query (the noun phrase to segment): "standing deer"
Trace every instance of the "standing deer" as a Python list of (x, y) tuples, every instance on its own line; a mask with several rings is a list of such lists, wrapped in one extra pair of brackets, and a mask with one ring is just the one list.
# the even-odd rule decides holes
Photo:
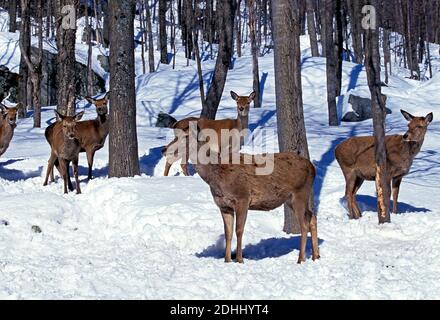
[(21, 102), (14, 107), (7, 107), (1, 104), (0, 105), (0, 156), (4, 154), (8, 148), (11, 140), (12, 140), (16, 126), (17, 114), (18, 110), (21, 106)]
[(74, 116), (66, 116), (62, 115), (55, 110), (56, 115), (58, 116), (60, 125), (54, 127), (50, 130), (46, 129), (45, 135), (51, 147), (51, 155), (48, 166), (44, 185), (47, 185), (48, 180), (55, 164), (64, 180), (64, 193), (67, 194), (68, 190), (73, 191), (69, 174), (69, 166), (71, 161), (73, 165), (77, 194), (81, 194), (80, 183), (78, 176), (78, 160), (81, 146), (77, 129), (77, 124), (84, 114), (84, 111), (78, 113)]
[[(351, 219), (359, 219), (362, 215), (356, 201), (356, 194), (365, 180), (374, 181), (376, 174), (374, 137), (356, 137), (350, 138), (339, 144), (335, 150), (335, 156), (343, 172), (346, 182), (346, 188), (345, 195), (348, 205), (349, 215)], [(432, 112), (425, 117), (416, 117), (403, 110), (400, 111), (409, 123), (408, 125), (409, 129), (404, 135), (392, 135), (385, 138), (387, 157), (388, 183), (392, 184), (393, 202), (393, 212), (398, 213), (397, 203), (400, 186), (403, 177), (408, 174), (414, 159), (421, 149), (428, 126), (433, 120)]]
[[(162, 150), (162, 154), (166, 157), (164, 176), (168, 176), (172, 164), (182, 158), (181, 166), (185, 175), (189, 175), (187, 166), (189, 158), (188, 135), (190, 122), (194, 122), (197, 121), (197, 125), (201, 130), (208, 129), (216, 130), (217, 136), (217, 146), (212, 145), (213, 148), (220, 150), (228, 145), (221, 145), (221, 130), (236, 130), (241, 131), (248, 128), (248, 116), (250, 108), (250, 104), (254, 101), (256, 95), (255, 91), (248, 96), (240, 96), (231, 90), (231, 97), (237, 102), (237, 119), (232, 119), (214, 120), (203, 118), (197, 118), (193, 117), (184, 119), (177, 122), (173, 127), (175, 130), (175, 139)], [(186, 150), (184, 155), (177, 153), (182, 149)], [(243, 144), (242, 139), (240, 144)], [(180, 145), (183, 148), (179, 148)]]
[(233, 235), (234, 219), (235, 214), (237, 243), (236, 258), (238, 263), (243, 263), (242, 246), (242, 241), (248, 210), (270, 211), (286, 203), (292, 208), (301, 226), (301, 237), (300, 250), (298, 262), (299, 264), (305, 261), (305, 252), (308, 232), (310, 231), (312, 236), (312, 260), (320, 259), (319, 253), (316, 216), (309, 207), (309, 199), (311, 195), (316, 173), (315, 168), (310, 161), (292, 153), (283, 153), (271, 155), (264, 155), (264, 157), (273, 159), (273, 171), (264, 175), (257, 175), (256, 168), (262, 164), (254, 159), (260, 156), (245, 155), (252, 158), (252, 163), (244, 161), (245, 154), (240, 155), (240, 164), (199, 164), (195, 156), (196, 152), (190, 151), (191, 160), (196, 164), (196, 170), (200, 176), (210, 187), (214, 201), (220, 210), (223, 219), (226, 245), (225, 254), (225, 262), (231, 262), (231, 243)]
[[(89, 120), (78, 122), (77, 127), (78, 136), (81, 144), (81, 152), (86, 152), (88, 164), (88, 179), (92, 180), (92, 171), (95, 152), (102, 149), (104, 145), (109, 132), (108, 105), (110, 91), (104, 97), (100, 99), (96, 99), (89, 97), (84, 97), (88, 102), (95, 105), (97, 114), (97, 118), (93, 120)], [(61, 126), (61, 122), (55, 122), (46, 129), (46, 136), (50, 145), (54, 129), (58, 126)], [(50, 173), (51, 181), (52, 183), (54, 180), (53, 169)]]

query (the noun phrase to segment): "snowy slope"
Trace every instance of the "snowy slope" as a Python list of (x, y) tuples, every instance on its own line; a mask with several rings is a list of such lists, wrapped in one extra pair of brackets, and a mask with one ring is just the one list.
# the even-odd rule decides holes
[[(296, 265), (300, 238), (282, 233), (283, 208), (270, 212), (250, 212), (244, 235), (245, 265), (223, 263), (223, 222), (206, 184), (196, 175), (192, 177), (181, 177), (177, 163), (171, 177), (161, 177), (164, 163), (160, 155), (160, 148), (173, 138), (170, 130), (154, 128), (155, 120), (160, 111), (169, 112), (178, 118), (200, 114), (200, 103), (195, 64), (187, 67), (182, 51), (178, 53), (176, 70), (162, 65), (156, 74), (141, 75), (141, 63), (137, 60), (137, 99), (139, 148), (142, 176), (130, 179), (107, 179), (107, 147), (97, 153), (94, 169), (96, 179), (87, 184), (85, 155), (81, 155), (82, 195), (62, 195), (62, 181), (46, 187), (41, 186), (50, 150), (44, 138), (44, 129), (32, 129), (32, 119), (20, 120), (9, 149), (0, 159), (0, 298), (10, 299), (51, 298), (74, 299), (78, 298), (205, 299), (359, 299), (440, 298), (440, 284), (437, 280), (440, 267), (440, 201), (437, 197), (440, 169), (438, 157), (440, 126), (436, 119), (440, 113), (439, 76), (423, 84), (392, 77), (389, 88), (384, 90), (389, 97), (388, 106), (394, 113), (387, 120), (388, 133), (403, 133), (407, 124), (399, 112), (400, 107), (421, 116), (434, 111), (434, 119), (421, 152), (415, 161), (411, 173), (403, 181), (399, 203), (402, 214), (392, 216), (392, 225), (378, 226), (375, 211), (374, 183), (365, 183), (357, 200), (364, 211), (364, 217), (358, 221), (349, 221), (343, 198), (345, 185), (342, 174), (333, 156), (333, 148), (347, 136), (371, 134), (371, 122), (344, 124), (336, 128), (328, 128), (325, 81), (325, 59), (311, 57), (306, 36), (302, 40), (304, 107), (307, 131), (311, 156), (318, 170), (315, 188), (321, 256), (321, 261)], [(257, 133), (266, 131), (257, 144), (267, 150), (277, 150), (273, 55), (267, 55), (260, 59), (260, 70), (264, 79), (263, 109), (250, 111), (250, 127)], [(248, 54), (236, 61), (234, 70), (230, 72), (217, 118), (233, 117), (236, 111), (228, 90), (249, 94), (252, 86), (251, 58)], [(343, 79), (343, 93), (354, 92), (368, 96), (366, 74), (358, 65), (344, 62)], [(215, 62), (207, 60), (203, 65), (206, 81), (210, 79)], [(43, 122), (53, 121), (52, 106), (43, 109)], [(94, 110), (82, 100), (78, 108), (85, 108), (88, 118), (94, 118)], [(2, 39), (15, 39), (8, 33), (0, 33), (0, 45), (6, 45)], [(10, 61), (18, 61), (18, 52), (7, 51)], [(31, 226), (40, 226), (42, 233), (34, 233)], [(79, 45), (77, 56), (84, 53)]]

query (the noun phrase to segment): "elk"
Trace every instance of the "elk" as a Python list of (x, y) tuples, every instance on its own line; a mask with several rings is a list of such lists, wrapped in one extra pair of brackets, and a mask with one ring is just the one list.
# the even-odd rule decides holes
[[(269, 211), (277, 208), (285, 203), (291, 207), (297, 217), (301, 227), (301, 234), (300, 251), (298, 260), (299, 264), (305, 261), (305, 252), (308, 232), (311, 231), (312, 241), (312, 260), (320, 259), (318, 244), (317, 225), (317, 217), (309, 207), (309, 203), (316, 173), (315, 168), (310, 161), (298, 155), (291, 153), (283, 153), (268, 155), (251, 155), (239, 154), (239, 162), (225, 163), (220, 162), (216, 163), (200, 164), (197, 153), (191, 150), (190, 156), (200, 177), (209, 185), (214, 202), (220, 210), (224, 224), (224, 234), (226, 243), (225, 254), (225, 262), (231, 262), (231, 243), (233, 235), (234, 221), (235, 216), (237, 244), (236, 255), (236, 262), (243, 263), (242, 241), (248, 210)], [(263, 157), (272, 161), (272, 170), (259, 175), (256, 168), (261, 167), (261, 160), (256, 160)], [(245, 157), (252, 161), (244, 161)]]
[(11, 140), (12, 140), (16, 126), (17, 114), (18, 110), (21, 106), (21, 102), (14, 107), (7, 107), (1, 104), (0, 105), (0, 156), (4, 154), (8, 148)]
[[(84, 97), (87, 101), (95, 106), (97, 114), (97, 118), (95, 119), (78, 122), (77, 129), (79, 140), (81, 144), (81, 152), (86, 152), (88, 164), (88, 179), (92, 180), (92, 171), (95, 152), (103, 148), (104, 145), (109, 132), (108, 105), (110, 91), (104, 97), (100, 99), (96, 99), (89, 97)], [(56, 126), (60, 126), (61, 122), (56, 122), (47, 128), (48, 133), (49, 140), (52, 134), (49, 132), (53, 131)], [(53, 171), (50, 172), (51, 182), (54, 181)]]
[[(191, 122), (197, 122), (197, 126), (202, 130), (208, 129), (215, 130), (217, 137), (216, 143), (210, 146), (218, 151), (219, 151), (229, 145), (229, 141), (226, 142), (227, 145), (221, 145), (221, 130), (236, 130), (241, 131), (248, 128), (248, 117), (250, 106), (256, 95), (255, 91), (248, 96), (240, 96), (233, 91), (230, 91), (231, 97), (237, 102), (237, 118), (235, 119), (212, 120), (204, 118), (197, 118), (193, 117), (184, 119), (177, 122), (173, 126), (175, 135), (175, 139), (162, 150), (162, 154), (166, 157), (164, 176), (168, 176), (172, 164), (182, 158), (181, 166), (184, 173), (187, 177), (189, 175), (187, 166), (189, 157), (188, 137), (189, 127)], [(178, 151), (184, 149), (186, 151), (184, 155), (178, 153)], [(242, 138), (240, 144), (244, 144)]]
[(45, 136), (51, 147), (51, 155), (48, 166), (44, 185), (47, 185), (48, 180), (55, 164), (64, 180), (64, 193), (67, 194), (68, 190), (73, 191), (69, 174), (69, 166), (72, 161), (73, 167), (77, 194), (81, 194), (80, 183), (78, 176), (78, 160), (81, 147), (77, 128), (78, 120), (79, 122), (84, 114), (84, 111), (78, 113), (74, 116), (65, 116), (59, 113), (55, 109), (55, 113), (60, 120), (58, 125), (49, 130), (49, 126), (45, 132)]
[[(335, 150), (335, 156), (343, 172), (346, 182), (346, 188), (345, 195), (347, 202), (350, 219), (359, 219), (362, 215), (361, 211), (356, 201), (356, 194), (365, 180), (370, 181), (374, 181), (376, 176), (375, 155), (375, 148), (374, 137), (369, 136), (367, 137), (355, 137), (347, 139), (337, 146)], [(394, 213), (398, 213), (398, 207), (397, 203), (400, 186), (404, 176), (408, 174), (414, 159), (421, 149), (428, 126), (433, 120), (433, 114), (429, 113), (426, 117), (416, 117), (401, 109), (402, 116), (409, 122), (408, 127), (408, 131), (403, 135), (396, 135), (386, 136), (385, 140), (387, 155), (388, 184), (392, 186), (393, 208)]]

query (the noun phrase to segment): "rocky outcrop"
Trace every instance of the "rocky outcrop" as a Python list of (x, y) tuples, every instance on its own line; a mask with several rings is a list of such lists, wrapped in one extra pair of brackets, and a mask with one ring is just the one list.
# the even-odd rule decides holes
[[(349, 95), (349, 102), (351, 105), (353, 111), (348, 112), (342, 117), (342, 121), (347, 122), (359, 122), (364, 121), (368, 119), (372, 119), (372, 106), (371, 99), (367, 98), (357, 97), (359, 96)], [(390, 109), (386, 108), (387, 115), (393, 113)], [(385, 104), (387, 100), (387, 95), (382, 95)]]
[[(57, 81), (56, 77), (57, 61), (57, 55), (45, 50), (43, 52), (43, 76), (41, 90), (41, 102), (43, 106), (52, 105), (57, 105)], [(2, 93), (6, 96), (8, 92), (12, 93), (9, 99), (13, 102), (17, 102), (18, 92), (18, 74), (10, 72), (9, 69), (4, 66), (0, 66), (0, 98)], [(76, 92), (77, 96), (87, 96), (87, 66), (86, 66), (76, 61), (75, 69), (76, 77)], [(93, 75), (93, 92), (97, 94), (105, 91), (105, 80), (95, 73)], [(31, 51), (33, 56), (37, 54), (37, 49), (32, 46)]]
[(157, 120), (156, 127), (167, 128), (172, 128), (172, 127), (177, 121), (175, 118), (165, 113), (161, 112), (160, 112)]

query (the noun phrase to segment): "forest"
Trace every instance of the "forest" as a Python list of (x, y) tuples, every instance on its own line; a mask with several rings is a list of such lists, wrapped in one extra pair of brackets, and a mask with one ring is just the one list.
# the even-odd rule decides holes
[(440, 171), (437, 112), (440, 107), (440, 1), (429, 0), (0, 0), (0, 239), (0, 299), (435, 299), (440, 297), (440, 287), (432, 282), (440, 266), (438, 232), (440, 228), (437, 194)]

